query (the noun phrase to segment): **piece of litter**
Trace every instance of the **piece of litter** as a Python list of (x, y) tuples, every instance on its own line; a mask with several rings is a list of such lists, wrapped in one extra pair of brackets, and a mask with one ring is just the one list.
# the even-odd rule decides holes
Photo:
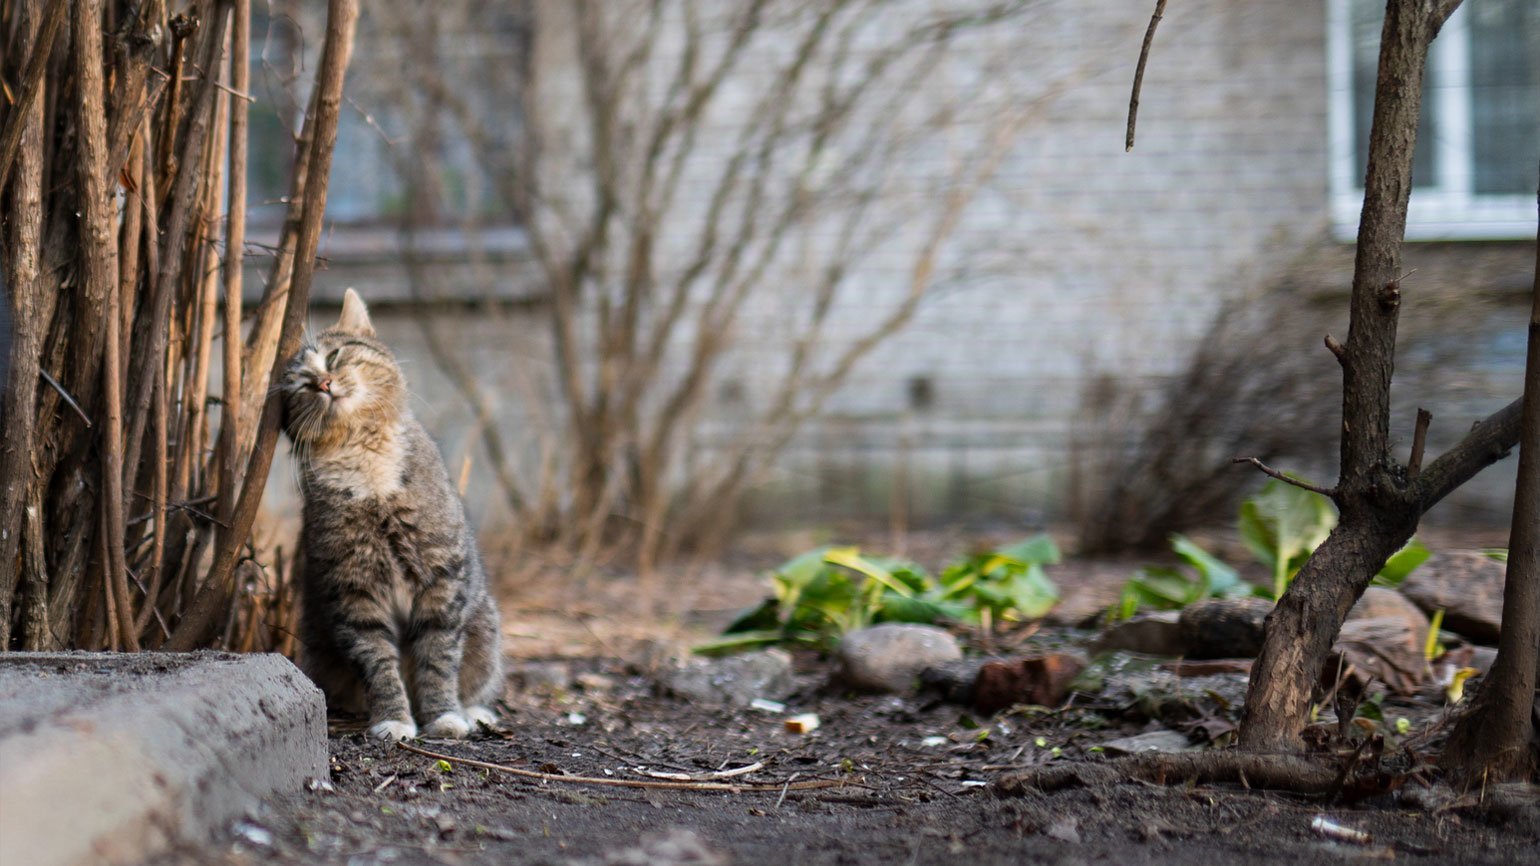
[(921, 740), (921, 745), (928, 748), (932, 748), (946, 745), (948, 741), (946, 737), (942, 736), (928, 736)]
[(787, 718), (784, 722), (785, 731), (796, 734), (807, 734), (818, 728), (820, 724), (819, 717), (811, 712)]
[(752, 709), (775, 714), (784, 713), (786, 709), (786, 705), (780, 702), (761, 698), (754, 698), (750, 704), (750, 708)]
[(581, 726), (585, 724), (587, 720), (584, 714), (576, 712), (572, 712), (567, 715), (566, 720), (570, 725), (577, 726)]
[(1318, 815), (1311, 821), (1311, 829), (1321, 835), (1334, 840), (1359, 844), (1367, 844), (1373, 840), (1369, 833), (1342, 825), (1332, 821), (1323, 815)]
[(331, 793), (335, 790), (330, 780), (312, 777), (305, 781), (305, 786), (308, 791)]
[(243, 821), (237, 823), (233, 828), (234, 833), (244, 841), (260, 847), (271, 847), (273, 843), (273, 837), (270, 831), (253, 823)]
[(963, 780), (960, 784), (964, 788), (981, 787), (988, 785), (987, 781), (977, 780)]

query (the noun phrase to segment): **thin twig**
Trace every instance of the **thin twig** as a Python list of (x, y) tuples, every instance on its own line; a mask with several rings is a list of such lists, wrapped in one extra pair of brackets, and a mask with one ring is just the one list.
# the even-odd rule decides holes
[(1431, 413), (1426, 409), (1418, 407), (1411, 453), (1407, 468), (1407, 481), (1415, 481), (1421, 472), (1426, 443), (1426, 437), (1431, 420)]
[(527, 770), (486, 762), (433, 752), (401, 742), (397, 746), (404, 750), (427, 757), (544, 781), (619, 787), (698, 791), (715, 791), (732, 793), (751, 792), (769, 792), (844, 787), (862, 787), (859, 783), (836, 780), (809, 780), (801, 782), (765, 783), (733, 783), (697, 781), (658, 781), (565, 775)]
[(1136, 120), (1143, 77), (1156, 29), (1163, 16), (1167, 0), (1157, 0), (1155, 9), (1144, 37), (1133, 82), (1126, 131), (1125, 152), (1131, 151), (1134, 145)]
[(1258, 458), (1254, 457), (1237, 457), (1232, 459), (1232, 463), (1250, 463), (1268, 476), (1300, 488), (1326, 496), (1330, 498), (1335, 496), (1336, 492), (1334, 488), (1325, 488), (1288, 475), (1267, 465)]
[(87, 428), (92, 427), (92, 422), (79, 404), (63, 385), (46, 371), (40, 368), (39, 373), (46, 382), (54, 388), (81, 419)]

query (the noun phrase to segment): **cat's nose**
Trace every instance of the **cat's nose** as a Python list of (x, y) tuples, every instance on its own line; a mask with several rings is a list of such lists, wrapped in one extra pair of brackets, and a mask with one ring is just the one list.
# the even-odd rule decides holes
[(329, 393), (331, 392), (332, 379), (329, 377), (322, 377), (317, 380), (317, 389), (322, 392)]

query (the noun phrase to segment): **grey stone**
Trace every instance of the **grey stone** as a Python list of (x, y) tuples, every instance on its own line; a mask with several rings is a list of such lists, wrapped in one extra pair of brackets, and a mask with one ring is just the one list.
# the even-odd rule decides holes
[(1186, 735), (1177, 731), (1164, 729), (1109, 741), (1101, 744), (1104, 753), (1108, 755), (1126, 755), (1144, 752), (1183, 752), (1196, 750)]
[(307, 779), (328, 777), (325, 704), (321, 692), (287, 660), (277, 655), (194, 654), (0, 653), (0, 774), (8, 793), (0, 813), (0, 863), (54, 866), (137, 863), (173, 845), (207, 843), (213, 833), (275, 793), (302, 791)]
[(1261, 650), (1265, 619), (1273, 606), (1272, 602), (1257, 598), (1236, 598), (1232, 599), (1209, 599), (1189, 605), (1181, 611), (1179, 619), (1187, 659), (1254, 658)]
[(677, 667), (664, 671), (660, 676), (660, 682), (666, 690), (678, 697), (709, 704), (747, 707), (757, 698), (780, 700), (790, 695), (795, 688), (791, 657), (784, 650), (773, 649), (716, 659), (694, 658)]
[(1160, 611), (1138, 615), (1114, 624), (1104, 629), (1092, 646), (1093, 653), (1115, 650), (1122, 650), (1162, 656), (1181, 656), (1185, 654), (1185, 645), (1179, 623), (1180, 611)]
[(1122, 652), (1101, 655), (1077, 678), (1075, 690), (1097, 695), (1100, 702), (1125, 707), (1125, 712), (1146, 718), (1174, 722), (1188, 721), (1196, 715), (1220, 715), (1244, 703), (1248, 675), (1239, 672), (1186, 675), (1163, 668), (1149, 658)]
[(525, 688), (548, 691), (561, 691), (571, 688), (573, 681), (571, 667), (567, 663), (559, 661), (526, 661), (519, 667), (518, 674)]
[(1346, 621), (1373, 619), (1399, 619), (1412, 631), (1425, 635), (1429, 626), (1429, 620), (1419, 607), (1399, 592), (1385, 587), (1371, 586), (1350, 611)]
[(850, 632), (843, 637), (838, 649), (841, 679), (850, 687), (867, 691), (890, 692), (907, 692), (914, 689), (919, 676), (924, 670), (958, 660), (963, 656), (956, 640), (949, 632), (932, 625), (888, 623)]
[(1477, 642), (1495, 645), (1500, 629), (1507, 565), (1478, 551), (1451, 551), (1435, 554), (1409, 575), (1400, 587), (1400, 592), (1430, 616), (1439, 608), (1445, 611), (1442, 627)]

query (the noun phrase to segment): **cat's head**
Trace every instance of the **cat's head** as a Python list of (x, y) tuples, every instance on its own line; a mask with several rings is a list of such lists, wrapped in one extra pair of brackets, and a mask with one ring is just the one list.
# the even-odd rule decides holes
[(393, 353), (377, 338), (365, 304), (353, 289), (347, 289), (338, 322), (301, 348), (289, 363), (280, 386), (284, 402), (284, 430), (296, 445), (315, 445), (345, 441), (353, 432), (366, 432), (392, 426), (404, 411), (406, 394), (405, 382)]

